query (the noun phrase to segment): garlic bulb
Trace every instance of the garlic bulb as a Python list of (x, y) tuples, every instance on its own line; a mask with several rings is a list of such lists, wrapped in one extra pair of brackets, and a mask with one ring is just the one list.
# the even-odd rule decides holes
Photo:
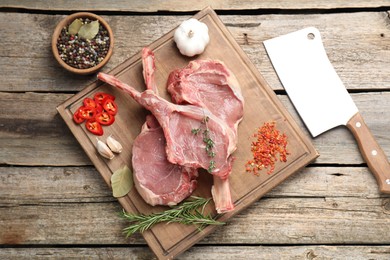
[(121, 153), (123, 148), (122, 149), (122, 145), (115, 139), (110, 135), (107, 139), (106, 141), (108, 146), (111, 150), (112, 151), (116, 153)]
[(174, 34), (174, 40), (181, 54), (191, 57), (200, 54), (204, 51), (206, 47), (209, 42), (208, 28), (206, 24), (197, 20), (197, 19), (192, 18), (185, 21), (180, 24), (180, 25), (176, 30)]
[(101, 156), (106, 157), (104, 158), (110, 159), (110, 160), (114, 158), (114, 154), (113, 153), (107, 145), (103, 142), (98, 139), (97, 140), (97, 150)]

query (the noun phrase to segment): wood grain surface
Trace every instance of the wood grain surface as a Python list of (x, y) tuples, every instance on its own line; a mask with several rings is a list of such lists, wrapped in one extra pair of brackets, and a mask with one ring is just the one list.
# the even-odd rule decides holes
[[(259, 71), (274, 90), (283, 90), (268, 58), (262, 42), (271, 38), (310, 26), (314, 26), (320, 30), (329, 59), (347, 88), (352, 90), (386, 90), (390, 82), (389, 78), (390, 68), (386, 63), (390, 58), (388, 48), (390, 41), (388, 30), (389, 16), (388, 12), (360, 12), (323, 14), (289, 15), (274, 14), (268, 15), (219, 15), (222, 21)], [(0, 91), (22, 92), (26, 91), (43, 92), (73, 92), (81, 90), (86, 83), (95, 80), (94, 75), (88, 76), (76, 76), (62, 70), (53, 58), (50, 47), (51, 35), (57, 23), (66, 16), (62, 15), (29, 14), (21, 13), (5, 13), (1, 12), (0, 19), (7, 23), (0, 23), (0, 30), (3, 36), (2, 43), (0, 65), (4, 68), (0, 78), (5, 83), (0, 85)], [(113, 29), (116, 43), (113, 56), (103, 71), (109, 71), (127, 59), (138, 53), (141, 49), (170, 31), (182, 21), (191, 17), (190, 15), (176, 16), (157, 16), (101, 15)], [(23, 70), (16, 69), (23, 66)], [(15, 33), (16, 28), (19, 33)]]
[(193, 2), (189, 5), (187, 2), (178, 0), (166, 1), (162, 1), (154, 0), (150, 1), (146, 4), (141, 0), (132, 1), (118, 0), (112, 3), (102, 0), (94, 1), (93, 5), (87, 2), (85, 3), (74, 0), (69, 1), (63, 0), (40, 0), (32, 2), (27, 0), (20, 0), (16, 2), (11, 0), (3, 0), (0, 5), (1, 7), (12, 8), (20, 8), (34, 10), (66, 10), (70, 11), (79, 10), (102, 11), (120, 11), (143, 12), (156, 12), (160, 11), (171, 12), (191, 12), (198, 11), (209, 5), (216, 10), (246, 10), (269, 9), (326, 9), (349, 8), (371, 8), (387, 6), (390, 4), (385, 0), (357, 0), (353, 1), (341, 0), (342, 1), (333, 0), (329, 1), (325, 0), (319, 0), (313, 1), (307, 0), (287, 1), (289, 0), (275, 1), (271, 0), (259, 1), (238, 0), (220, 1), (210, 1), (202, 0)]
[[(284, 108), (275, 94), (258, 72), (215, 13), (211, 8), (206, 8), (194, 16), (208, 26), (211, 41), (204, 52), (195, 59), (204, 59), (219, 60), (226, 64), (235, 76), (240, 85), (245, 104), (243, 119), (238, 128), (237, 150), (231, 155), (235, 157), (229, 182), (232, 200), (236, 208), (232, 211), (218, 216), (217, 220), (225, 222), (244, 209), (287, 178), (314, 160), (318, 155), (311, 142), (302, 132)], [(70, 129), (110, 188), (112, 173), (126, 165), (129, 167), (133, 141), (138, 134), (145, 120), (145, 113), (134, 100), (120, 91), (100, 82), (95, 82), (84, 89), (58, 107), (58, 111)], [(116, 116), (115, 124), (100, 138), (104, 139), (111, 134), (120, 140), (123, 147), (123, 152), (112, 160), (106, 160), (96, 155), (95, 136), (73, 122), (72, 115), (81, 104), (86, 96), (92, 97), (95, 93), (100, 91), (107, 92), (116, 96), (116, 102), (121, 109)], [(257, 176), (245, 173), (245, 163), (253, 157), (250, 148), (251, 138), (258, 127), (269, 122), (276, 122), (276, 128), (288, 138), (288, 155), (286, 163), (275, 162), (275, 171), (271, 174), (261, 174)], [(217, 226), (209, 226), (199, 231), (195, 226), (189, 227), (178, 224), (169, 225), (156, 225), (143, 234), (149, 245), (159, 258), (169, 259), (175, 257), (215, 230)], [(156, 66), (155, 76), (159, 95), (169, 100), (166, 88), (166, 83), (170, 72), (178, 68), (185, 67), (191, 59), (182, 56), (178, 51), (173, 40), (173, 30), (156, 41), (150, 44), (149, 48), (154, 51)], [(139, 91), (146, 90), (143, 81), (141, 55), (137, 54), (109, 72)], [(164, 209), (147, 205), (134, 189), (126, 197), (118, 199), (125, 210), (132, 213), (150, 214)], [(193, 194), (206, 198), (211, 197), (211, 175), (200, 172), (197, 188)], [(207, 210), (206, 214), (216, 215), (215, 211)]]
[[(0, 216), (0, 259), (84, 258), (101, 259), (152, 259), (154, 255), (140, 234), (126, 240), (121, 231), (127, 224), (116, 216), (122, 208), (111, 195), (106, 184), (56, 111), (56, 106), (69, 98), (93, 81), (94, 77), (78, 77), (65, 72), (55, 63), (50, 51), (50, 38), (55, 26), (65, 15), (75, 11), (96, 11), (108, 21), (114, 30), (116, 44), (113, 57), (103, 71), (109, 71), (172, 29), (176, 25), (204, 7), (202, 1), (189, 5), (167, 1), (156, 1), (146, 4), (136, 1), (94, 1), (93, 6), (90, 2), (70, 1), (6, 1), (0, 1), (0, 70)], [(314, 163), (287, 180), (215, 232), (178, 257), (181, 259), (388, 259), (390, 252), (390, 197), (379, 193), (374, 179), (361, 158), (351, 134), (341, 126), (312, 140), (320, 155)], [(209, 1), (237, 42), (277, 94), (279, 98), (304, 132), (309, 136), (285, 93), (266, 55), (261, 41), (309, 26), (316, 26), (321, 32), (329, 58), (346, 86), (368, 125), (389, 158), (390, 152), (389, 123), (390, 107), (390, 57), (389, 2), (382, 1), (230, 1), (225, 4), (219, 1)]]

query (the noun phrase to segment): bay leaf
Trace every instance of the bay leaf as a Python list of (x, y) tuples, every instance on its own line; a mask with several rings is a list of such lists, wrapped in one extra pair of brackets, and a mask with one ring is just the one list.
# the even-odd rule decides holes
[(69, 25), (68, 30), (69, 34), (74, 35), (78, 33), (80, 28), (83, 24), (81, 20), (80, 19), (76, 19)]
[(117, 198), (122, 197), (128, 194), (131, 190), (134, 185), (133, 182), (133, 176), (132, 172), (129, 168), (129, 167), (125, 165), (124, 167), (115, 171), (111, 177), (111, 184), (113, 192), (113, 196)]
[(97, 20), (95, 21), (93, 21), (87, 24), (83, 24), (80, 28), (78, 32), (78, 35), (82, 38), (91, 40), (92, 39), (96, 36), (99, 30), (99, 21)]

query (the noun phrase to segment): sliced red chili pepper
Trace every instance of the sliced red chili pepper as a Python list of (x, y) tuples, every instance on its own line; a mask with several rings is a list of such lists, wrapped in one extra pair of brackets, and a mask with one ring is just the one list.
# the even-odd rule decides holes
[(98, 103), (103, 104), (103, 100), (107, 98), (110, 98), (111, 100), (115, 100), (115, 96), (111, 95), (107, 93), (101, 92), (97, 92), (94, 96), (94, 100)]
[(87, 107), (97, 108), (97, 104), (99, 104), (94, 100), (92, 99), (87, 97), (87, 99), (86, 97), (83, 101), (84, 106)]
[(96, 135), (100, 135), (99, 136), (103, 135), (103, 129), (101, 125), (93, 118), (86, 121), (85, 125), (87, 130)]
[(101, 124), (102, 125), (110, 125), (115, 121), (115, 117), (107, 112), (100, 112), (102, 113), (98, 113), (95, 118), (97, 122)]
[(85, 120), (85, 119), (81, 117), (78, 110), (76, 110), (76, 111), (73, 115), (73, 119), (75, 123), (80, 124)]
[(105, 98), (103, 102), (103, 107), (106, 112), (112, 115), (116, 115), (117, 113), (117, 106), (115, 102), (110, 98)]
[(96, 115), (96, 109), (92, 107), (89, 107), (83, 106), (79, 108), (78, 111), (80, 117), (86, 119), (91, 119), (95, 117)]
[(96, 103), (96, 112), (97, 114), (103, 112), (104, 110), (102, 105), (98, 103)]

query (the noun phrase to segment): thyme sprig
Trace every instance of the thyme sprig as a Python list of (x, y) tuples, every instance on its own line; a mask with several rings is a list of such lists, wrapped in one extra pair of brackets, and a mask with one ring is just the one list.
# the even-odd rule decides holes
[(175, 223), (173, 222), (189, 225), (193, 224), (198, 225), (199, 229), (201, 229), (208, 225), (222, 225), (226, 223), (218, 221), (208, 215), (204, 215), (204, 209), (211, 199), (212, 198), (205, 198), (194, 196), (190, 196), (191, 199), (184, 202), (177, 206), (165, 211), (148, 215), (127, 213), (124, 210), (121, 214), (122, 217), (127, 220), (132, 224), (123, 230), (127, 237), (135, 233), (139, 232), (143, 232), (149, 229), (158, 223), (164, 222), (171, 223)]
[[(215, 144), (213, 140), (211, 139), (210, 135), (210, 131), (207, 124), (209, 120), (209, 118), (210, 117), (206, 116), (202, 119), (201, 123), (205, 125), (205, 128), (202, 132), (203, 138), (203, 142), (204, 142), (206, 146), (205, 147), (206, 152), (209, 157), (214, 158), (216, 154), (213, 150)], [(212, 159), (211, 159), (209, 164), (208, 171), (210, 173), (216, 168), (215, 163), (216, 162)], [(195, 128), (190, 131), (195, 135), (199, 134), (201, 132), (201, 128)]]

